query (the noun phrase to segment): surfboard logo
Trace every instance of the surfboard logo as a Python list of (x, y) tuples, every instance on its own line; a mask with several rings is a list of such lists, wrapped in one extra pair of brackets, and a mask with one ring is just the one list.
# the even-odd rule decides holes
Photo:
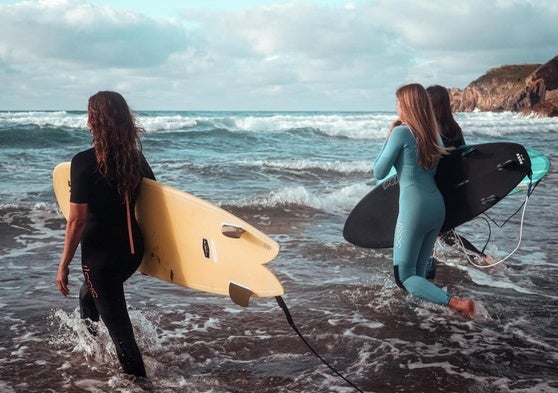
[(396, 226), (395, 234), (394, 239), (394, 248), (398, 248), (401, 247), (402, 240), (403, 236), (403, 232), (404, 228), (403, 224), (399, 223)]
[(392, 177), (383, 182), (382, 185), (383, 189), (385, 190), (388, 188), (396, 185), (399, 184), (399, 180), (397, 176), (392, 176)]
[(82, 269), (84, 276), (85, 281), (89, 289), (89, 291), (93, 298), (98, 298), (98, 295), (90, 278), (90, 268), (86, 265), (82, 265)]
[(210, 259), (210, 249), (209, 245), (208, 240), (204, 238), (202, 241), (202, 248), (205, 258)]

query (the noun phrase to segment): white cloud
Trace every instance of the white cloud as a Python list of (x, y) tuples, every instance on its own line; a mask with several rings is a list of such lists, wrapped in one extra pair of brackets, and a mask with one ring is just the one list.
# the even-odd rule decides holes
[[(296, 94), (301, 94), (305, 100), (327, 100), (331, 103), (326, 109), (330, 109), (336, 104), (347, 106), (343, 92), (348, 92), (347, 96), (361, 96), (363, 90), (385, 86), (385, 75), (392, 71), (385, 66), (392, 64), (394, 70), (412, 61), (401, 47), (396, 51), (393, 44), (398, 39), (393, 34), (380, 28), (363, 15), (359, 15), (360, 10), (354, 7), (337, 7), (292, 3), (224, 13), (204, 12), (198, 11), (184, 14), (185, 18), (201, 21), (205, 34), (204, 38), (216, 64), (226, 64), (228, 71), (220, 74), (235, 91), (252, 88), (271, 100), (275, 97), (287, 97), (291, 100), (296, 100)], [(363, 108), (367, 104), (358, 104)]]
[(187, 44), (185, 31), (183, 27), (175, 22), (152, 20), (140, 14), (131, 12), (118, 12), (109, 6), (97, 6), (76, 0), (44, 0), (37, 2), (21, 2), (16, 4), (0, 6), (0, 52), (4, 61), (23, 62), (49, 60), (78, 64), (84, 67), (148, 67), (163, 63), (171, 53)]
[[(413, 50), (417, 63), (410, 70), (410, 75), (421, 81), (427, 79), (433, 83), (443, 83), (458, 87), (463, 87), (481, 75), (490, 68), (504, 64), (544, 63), (558, 54), (558, 29), (552, 28), (558, 15), (558, 2), (548, 1), (505, 0), (491, 2), (480, 0), (472, 0), (456, 2), (438, 1), (429, 2), (421, 1), (405, 1), (405, 7), (400, 7), (401, 3), (387, 0), (379, 0), (372, 6), (386, 16), (384, 27), (392, 30)], [(436, 82), (436, 78), (444, 80)]]
[(88, 96), (99, 89), (119, 89), (137, 109), (356, 110), (393, 110), (393, 91), (403, 82), (418, 81), (424, 84), (439, 83), (454, 87), (463, 87), (492, 67), (504, 64), (544, 62), (557, 54), (558, 30), (553, 27), (558, 15), (558, 5), (549, 1), (495, 1), (468, 0), (463, 2), (378, 0), (371, 2), (352, 1), (345, 4), (303, 1), (279, 2), (270, 5), (225, 9), (184, 9), (168, 18), (150, 18), (146, 9), (128, 10), (81, 0), (42, 0), (0, 5), (0, 81), (4, 91), (0, 98), (0, 109), (22, 108), (81, 109)]

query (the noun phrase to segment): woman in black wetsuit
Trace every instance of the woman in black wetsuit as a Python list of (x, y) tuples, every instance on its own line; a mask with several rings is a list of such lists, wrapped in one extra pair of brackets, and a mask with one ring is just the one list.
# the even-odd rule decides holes
[[(82, 266), (85, 281), (80, 291), (80, 309), (82, 318), (97, 322), (100, 316), (106, 326), (115, 345), (118, 357), (125, 373), (141, 377), (147, 376), (143, 360), (136, 343), (133, 329), (126, 306), (123, 284), (137, 269), (142, 259), (144, 250), (142, 236), (134, 214), (134, 209), (142, 177), (155, 178), (141, 151), (140, 134), (143, 130), (135, 125), (134, 119), (126, 102), (118, 92), (102, 91), (90, 97), (88, 105), (88, 124), (93, 137), (93, 148), (80, 152), (73, 157), (71, 165), (71, 184), (70, 211), (66, 228), (65, 243), (57, 274), (57, 287), (64, 296), (69, 295), (68, 283), (69, 265), (81, 240)], [(95, 332), (91, 325), (90, 331)]]
[[(447, 88), (439, 85), (433, 85), (426, 89), (432, 104), (433, 109), (439, 128), (440, 135), (446, 149), (458, 148), (465, 145), (465, 141), (461, 128), (454, 118), (451, 107), (450, 98)], [(465, 249), (479, 256), (488, 263), (492, 262), (492, 257), (488, 256), (482, 251), (476, 248), (472, 243), (462, 236), (458, 235), (453, 228), (445, 232), (439, 234), (440, 239), (450, 246), (455, 246), (461, 243)]]

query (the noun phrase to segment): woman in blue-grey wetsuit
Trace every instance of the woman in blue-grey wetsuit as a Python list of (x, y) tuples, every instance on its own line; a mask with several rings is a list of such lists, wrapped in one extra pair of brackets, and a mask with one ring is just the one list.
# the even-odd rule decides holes
[(447, 305), (466, 315), (472, 315), (474, 311), (474, 303), (469, 300), (460, 300), (433, 284), (425, 278), (427, 263), (431, 255), (436, 238), (444, 221), (445, 213), (444, 200), (435, 183), (434, 177), (440, 154), (444, 151), (437, 130), (436, 122), (426, 90), (419, 84), (409, 84), (398, 89), (396, 93), (399, 119), (395, 122), (374, 166), (375, 177), (381, 179), (388, 174), (393, 165), (396, 169), (400, 185), (399, 212), (394, 237), (393, 255), (395, 279), (399, 285), (413, 295), (438, 304)]
[[(64, 247), (57, 274), (57, 286), (64, 296), (69, 295), (68, 284), (69, 265), (80, 241), (84, 282), (79, 294), (81, 317), (95, 322), (102, 318), (115, 345), (118, 358), (125, 373), (140, 377), (146, 377), (145, 366), (136, 342), (132, 325), (127, 310), (123, 284), (138, 268), (143, 256), (143, 239), (137, 222), (134, 216), (134, 208), (142, 177), (155, 178), (141, 151), (139, 136), (141, 129), (135, 126), (131, 113), (123, 97), (116, 92), (102, 91), (89, 98), (88, 125), (93, 136), (93, 148), (76, 154), (71, 162), (71, 186), (70, 207)], [(89, 326), (91, 333), (95, 332), (93, 326)]]

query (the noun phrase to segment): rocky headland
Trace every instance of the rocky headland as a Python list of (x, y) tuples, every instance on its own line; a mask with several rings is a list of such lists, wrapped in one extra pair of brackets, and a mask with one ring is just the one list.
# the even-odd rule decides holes
[(506, 65), (490, 69), (487, 73), (471, 83), (465, 89), (451, 88), (449, 90), (453, 112), (490, 111), (497, 112), (506, 111), (519, 112), (527, 114), (533, 113), (541, 116), (550, 117), (558, 116), (558, 55), (544, 64)]

